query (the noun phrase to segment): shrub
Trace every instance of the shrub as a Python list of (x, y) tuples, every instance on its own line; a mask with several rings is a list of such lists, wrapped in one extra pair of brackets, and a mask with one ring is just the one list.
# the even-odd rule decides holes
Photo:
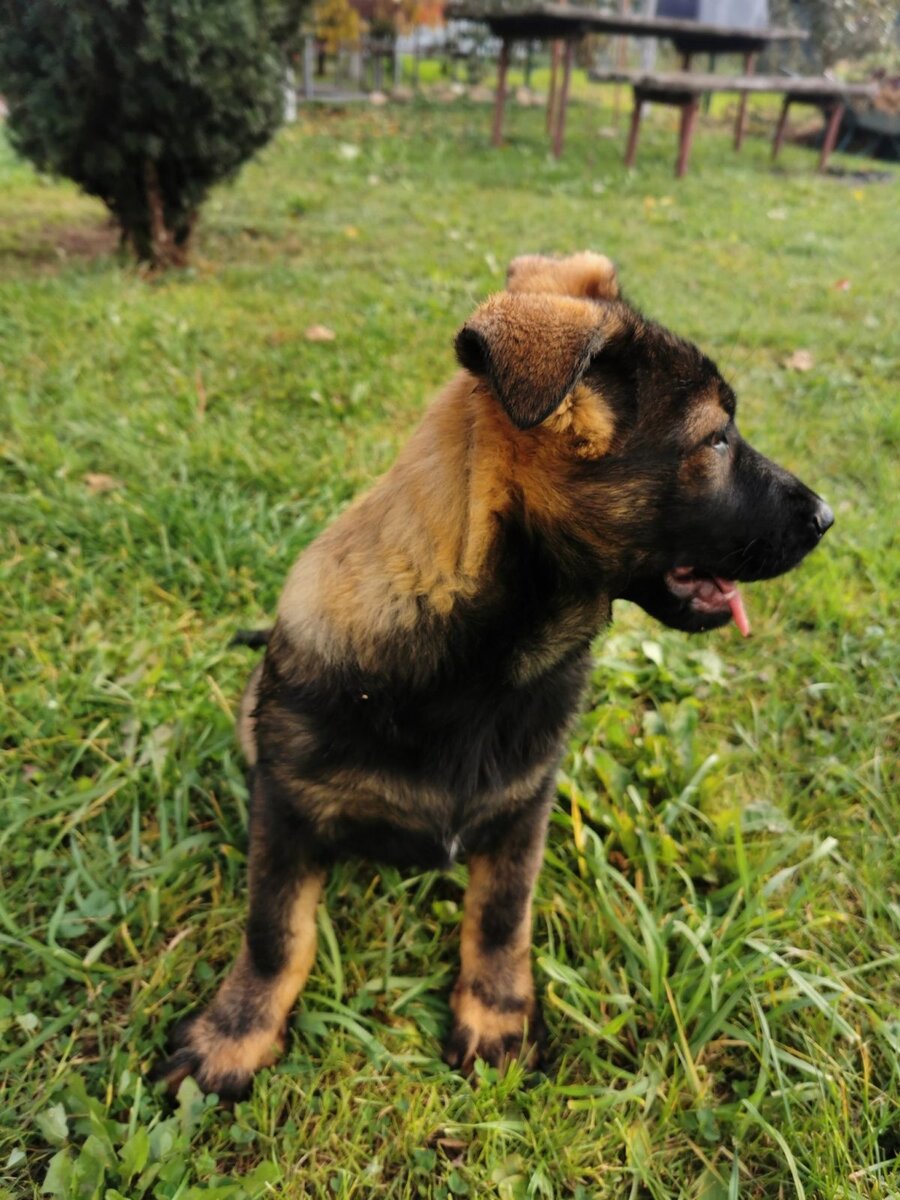
[(212, 185), (235, 174), (243, 162), (272, 136), (283, 114), (287, 37), (298, 26), (301, 0), (5, 0), (0, 5), (0, 86), (9, 106), (9, 130), (16, 149), (42, 170), (69, 177), (108, 206), (126, 241), (139, 257), (160, 266), (184, 263), (199, 207)]

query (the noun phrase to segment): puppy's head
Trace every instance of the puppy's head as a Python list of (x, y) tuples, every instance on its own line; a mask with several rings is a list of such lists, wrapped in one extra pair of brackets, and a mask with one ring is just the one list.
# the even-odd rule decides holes
[[(519, 446), (514, 460), (522, 464), (517, 486), (529, 519), (563, 558), (614, 596), (633, 599), (666, 624), (693, 632), (735, 620), (744, 633), (749, 629), (737, 582), (774, 577), (798, 565), (834, 520), (829, 507), (793, 475), (761, 455), (740, 436), (735, 421), (736, 399), (713, 362), (698, 349), (615, 298), (577, 298), (559, 291), (564, 279), (583, 292), (586, 276), (565, 265), (560, 273), (528, 266), (533, 287), (542, 284), (544, 291), (512, 290), (490, 297), (459, 332), (456, 343), (459, 360), (506, 416), (508, 437)], [(521, 267), (512, 274), (522, 283)]]

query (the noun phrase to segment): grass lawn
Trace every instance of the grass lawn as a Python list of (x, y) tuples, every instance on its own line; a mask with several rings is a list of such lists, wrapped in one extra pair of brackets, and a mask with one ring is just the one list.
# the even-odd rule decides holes
[[(898, 176), (878, 184), (816, 175), (814, 151), (788, 147), (776, 171), (756, 137), (735, 158), (727, 125), (701, 127), (689, 177), (673, 180), (675, 113), (652, 113), (635, 173), (626, 174), (607, 110), (576, 103), (563, 162), (548, 159), (541, 110), (510, 110), (508, 146), (487, 151), (488, 110), (464, 103), (306, 113), (205, 208), (194, 270), (151, 281), (116, 258), (100, 206), (0, 153), (0, 392), (3, 404), (0, 593), (4, 720), (0, 873), (0, 1195), (106, 1198), (375, 1197), (879, 1198), (900, 1195), (900, 1005), (896, 747), (897, 657), (890, 607), (897, 588), (896, 520)], [(405, 875), (364, 863), (335, 870), (319, 918), (319, 953), (286, 1057), (233, 1112), (214, 1107), (185, 1085), (174, 1112), (143, 1079), (172, 1020), (209, 996), (237, 946), (243, 922), (247, 800), (231, 716), (254, 655), (227, 647), (234, 629), (267, 622), (289, 564), (321, 527), (389, 463), (431, 394), (452, 371), (452, 335), (516, 253), (588, 248), (614, 256), (628, 294), (650, 313), (704, 345), (740, 394), (742, 431), (829, 498), (838, 520), (822, 547), (790, 577), (744, 589), (755, 632), (745, 643), (732, 628), (691, 640), (624, 604), (597, 651), (589, 711), (573, 732), (535, 906), (535, 963), (551, 1035), (552, 1069), (538, 1080), (486, 1070), (467, 1081), (441, 1064), (465, 873)], [(330, 326), (334, 341), (307, 341), (311, 324)], [(797, 349), (811, 352), (810, 370), (784, 365)]]

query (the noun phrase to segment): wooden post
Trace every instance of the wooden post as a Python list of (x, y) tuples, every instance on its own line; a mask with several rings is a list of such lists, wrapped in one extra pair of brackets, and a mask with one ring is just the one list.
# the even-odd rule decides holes
[[(735, 152), (740, 151), (745, 134), (748, 99), (748, 92), (743, 92), (740, 96), (738, 112), (735, 128), (734, 141)], [(744, 57), (744, 74), (749, 75), (754, 75), (757, 54), (749, 51)]]
[(313, 37), (306, 35), (303, 42), (303, 91), (304, 99), (308, 101), (313, 98), (314, 88), (314, 50)]
[(492, 134), (492, 146), (499, 147), (502, 143), (502, 134), (506, 88), (506, 82), (510, 53), (510, 39), (503, 38), (498, 63), (498, 73)]
[(825, 172), (829, 156), (834, 148), (845, 107), (844, 103), (839, 99), (834, 101), (827, 122), (818, 169), (821, 174)]
[(628, 140), (624, 162), (626, 167), (630, 169), (634, 166), (638, 142), (643, 98), (639, 90), (634, 88), (634, 105), (632, 113)]
[[(627, 65), (627, 38), (623, 35), (618, 35), (614, 40), (615, 52), (614, 58), (617, 68), (622, 69)], [(619, 129), (621, 109), (621, 84), (617, 80), (614, 85), (613, 100), (613, 123), (616, 129)], [(627, 15), (630, 10), (630, 0), (619, 0), (618, 12), (622, 15)], [(655, 9), (655, 3), (651, 6)]]
[(784, 98), (773, 141), (772, 156), (772, 161), (776, 160), (783, 143), (789, 106), (792, 98), (788, 92)]
[(546, 113), (546, 130), (549, 135), (554, 128), (558, 70), (562, 44), (560, 40), (556, 39), (551, 44), (551, 70)]
[(556, 121), (553, 140), (553, 156), (558, 159), (561, 155), (564, 143), (568, 96), (571, 72), (575, 51), (575, 41), (572, 37), (565, 41), (563, 76), (557, 106)]
[(676, 168), (676, 177), (680, 178), (684, 176), (686, 172), (695, 128), (698, 116), (700, 103), (698, 95), (693, 95), (682, 107), (680, 127), (679, 150)]

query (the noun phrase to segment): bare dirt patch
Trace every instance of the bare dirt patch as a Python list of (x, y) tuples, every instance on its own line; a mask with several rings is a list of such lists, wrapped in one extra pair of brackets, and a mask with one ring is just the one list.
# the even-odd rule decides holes
[(105, 221), (65, 224), (35, 224), (7, 232), (7, 236), (0, 238), (0, 259), (26, 261), (36, 266), (50, 267), (72, 261), (84, 261), (117, 253), (119, 245), (119, 231), (112, 223)]

